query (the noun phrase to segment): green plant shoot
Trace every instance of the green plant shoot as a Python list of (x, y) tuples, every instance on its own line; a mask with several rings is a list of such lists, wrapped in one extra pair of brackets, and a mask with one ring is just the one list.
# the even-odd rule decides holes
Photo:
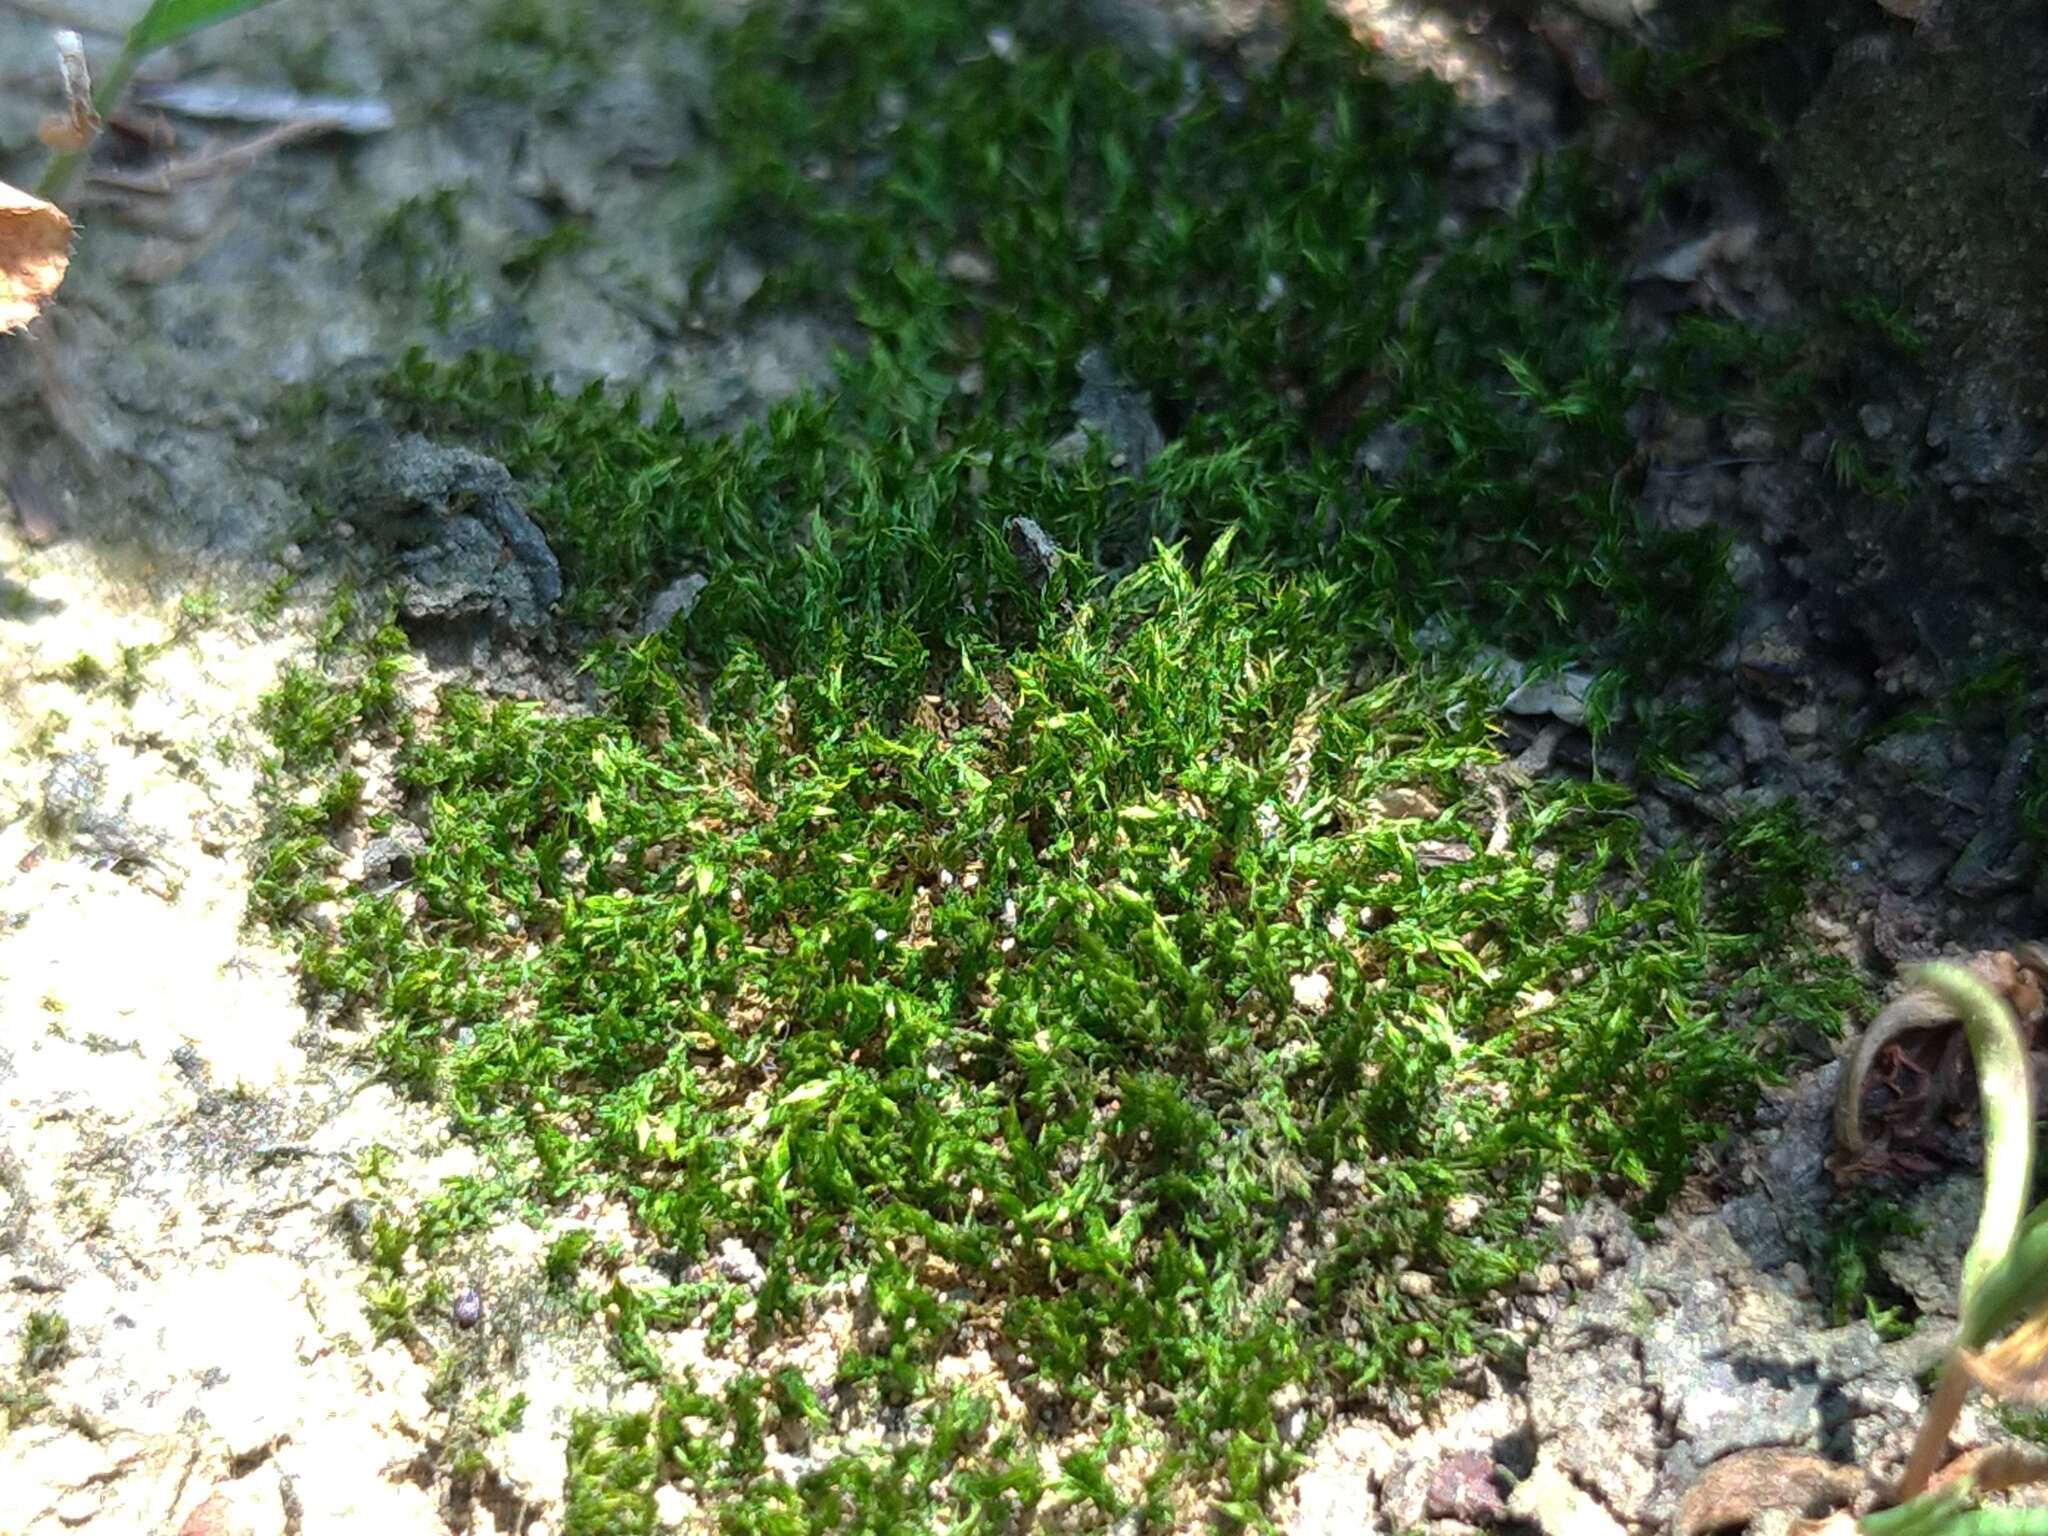
[[(92, 94), (95, 114), (103, 118), (116, 104), (142, 58), (193, 33), (271, 2), (267, 0), (156, 0), (125, 36), (121, 51)], [(73, 150), (54, 156), (37, 190), (45, 201), (60, 202), (87, 151)]]

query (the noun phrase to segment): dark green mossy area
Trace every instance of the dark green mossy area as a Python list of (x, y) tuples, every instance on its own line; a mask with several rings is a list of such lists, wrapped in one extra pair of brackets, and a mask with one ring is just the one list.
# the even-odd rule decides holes
[[(1486, 1303), (1541, 1251), (1530, 1215), (1542, 1189), (1630, 1191), (1650, 1211), (1765, 1079), (1791, 1028), (1830, 1028), (1855, 983), (1798, 939), (1795, 921), (1826, 860), (1784, 810), (1763, 810), (1700, 852), (1646, 852), (1617, 785), (1524, 780), (1502, 763), (1489, 686), (1414, 646), (1428, 619), (1534, 657), (1585, 656), (1636, 699), (1712, 652), (1731, 612), (1716, 546), (1635, 526), (1628, 407), (1648, 390), (1765, 396), (1784, 345), (1697, 322), (1651, 353), (1626, 341), (1610, 211), (1585, 168), (1557, 160), (1508, 214), (1445, 224), (1453, 107), (1442, 91), (1375, 81), (1342, 28), (1311, 11), (1263, 70), (1149, 68), (1095, 45), (1064, 8), (885, 2), (760, 10), (715, 44), (731, 230), (772, 259), (760, 305), (815, 308), (858, 328), (833, 385), (720, 435), (636, 400), (557, 396), (502, 358), (401, 369), (388, 396), (401, 423), (486, 442), (524, 480), (569, 581), (572, 632), (603, 636), (686, 571), (710, 578), (693, 612), (653, 637), (588, 643), (599, 708), (576, 716), (454, 692), (418, 723), (397, 707), (398, 639), (383, 631), (354, 684), (293, 673), (270, 707), (281, 811), (257, 903), (275, 921), (340, 895), (339, 923), (299, 939), (311, 988), (378, 1023), (377, 1056), (491, 1150), (498, 1172), (393, 1220), (391, 1274), (504, 1206), (600, 1190), (628, 1201), (652, 1245), (693, 1259), (737, 1237), (767, 1270), (749, 1327), (769, 1355), (857, 1276), (871, 1324), (837, 1361), (832, 1413), (802, 1377), (768, 1371), (713, 1396), (672, 1380), (654, 1414), (583, 1422), (570, 1446), (569, 1531), (650, 1530), (654, 1479), (681, 1478), (727, 1531), (990, 1530), (1137, 1510), (1161, 1530), (1214, 1514), (1253, 1526), (1296, 1453), (1271, 1404), (1292, 1387), (1338, 1405), (1382, 1382), (1427, 1389), (1515, 1343), (1492, 1330)], [(426, 814), (428, 842), (403, 893), (336, 892), (326, 843), (361, 794), (343, 749), (362, 734), (400, 738), (400, 783)], [(650, 1335), (734, 1306), (693, 1287), (628, 1288), (563, 1248), (548, 1276), (606, 1301), (621, 1372), (662, 1376)], [(1099, 351), (1157, 414), (1168, 442), (1144, 467), (1063, 443), (1087, 352)], [(1024, 1422), (936, 1369), (974, 1337), (998, 1339), (1040, 1408)], [(1004, 541), (1010, 518), (1034, 520), (1065, 552), (1041, 588)], [(797, 1482), (770, 1470), (772, 1428), (804, 1420), (825, 1449)], [(834, 1453), (834, 1426), (885, 1414), (906, 1427), (890, 1443)], [(1391, 427), (1406, 433), (1406, 462), (1374, 479), (1357, 450)]]

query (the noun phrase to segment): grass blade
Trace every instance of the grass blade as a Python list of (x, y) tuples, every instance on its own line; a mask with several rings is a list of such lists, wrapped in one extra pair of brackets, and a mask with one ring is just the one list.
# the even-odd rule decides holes
[(169, 44), (206, 27), (267, 4), (271, 0), (157, 0), (129, 32), (127, 50), (139, 56)]

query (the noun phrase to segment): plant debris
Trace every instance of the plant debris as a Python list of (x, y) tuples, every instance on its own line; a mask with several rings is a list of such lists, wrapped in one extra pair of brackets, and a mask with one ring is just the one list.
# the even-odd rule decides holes
[[(1931, 1136), (1948, 1113), (1974, 1103), (1975, 1081), (1956, 1016), (1933, 994), (1915, 988), (1884, 1008), (1853, 1045), (1842, 1075), (1835, 1125), (1836, 1165), (1841, 1173), (1880, 1171), (1889, 1168), (1926, 1172), (1933, 1168)], [(2007, 1000), (2030, 1038), (2048, 1014), (2048, 946), (2030, 943), (2009, 951), (1984, 952), (1971, 958), (1970, 968)], [(1880, 1132), (1873, 1140), (1864, 1127), (1874, 1119)]]
[(68, 268), (73, 238), (72, 222), (59, 208), (43, 200), (0, 181), (0, 335), (26, 327), (54, 297)]

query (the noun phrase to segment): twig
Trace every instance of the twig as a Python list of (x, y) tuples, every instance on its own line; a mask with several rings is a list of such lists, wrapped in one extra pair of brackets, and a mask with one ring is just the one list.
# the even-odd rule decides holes
[(328, 97), (257, 88), (233, 83), (168, 81), (137, 87), (133, 93), (136, 100), (182, 116), (256, 123), (284, 123), (310, 119), (329, 121), (338, 131), (370, 135), (391, 129), (396, 116), (389, 104), (375, 97)]
[(1893, 1496), (1894, 1502), (1902, 1504), (1925, 1491), (1945, 1457), (1950, 1436), (1957, 1421), (1972, 1382), (1960, 1362), (1952, 1355), (1943, 1365), (1935, 1393), (1928, 1406), (1912, 1450), (1908, 1466)]
[(1703, 461), (1695, 464), (1682, 466), (1650, 466), (1648, 473), (1654, 475), (1679, 476), (1714, 468), (1765, 464), (1778, 462), (1774, 459), (1757, 457), (1730, 457)]
[(94, 171), (90, 179), (96, 184), (144, 194), (169, 195), (180, 185), (242, 170), (274, 150), (333, 128), (330, 118), (310, 118), (279, 125), (239, 144), (182, 161), (173, 162), (147, 172)]

